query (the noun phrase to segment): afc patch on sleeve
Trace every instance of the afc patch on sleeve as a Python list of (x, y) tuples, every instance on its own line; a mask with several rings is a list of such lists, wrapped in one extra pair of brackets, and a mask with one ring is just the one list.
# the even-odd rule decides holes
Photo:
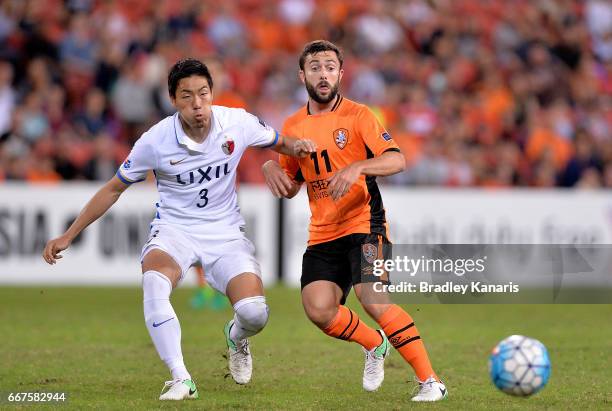
[(261, 119), (257, 116), (251, 113), (246, 113), (252, 118), (256, 120), (259, 124), (260, 125), (265, 129), (269, 129), (270, 127)]
[(389, 133), (385, 131), (385, 132), (382, 133), (381, 136), (385, 141), (389, 141), (393, 139), (392, 138)]
[(267, 124), (262, 120), (259, 117), (255, 116), (257, 119), (260, 125), (265, 128), (268, 128)]

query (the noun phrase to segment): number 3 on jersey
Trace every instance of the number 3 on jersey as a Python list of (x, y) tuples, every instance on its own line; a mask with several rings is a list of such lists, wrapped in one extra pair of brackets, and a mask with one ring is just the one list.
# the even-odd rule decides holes
[[(322, 152), (321, 150), (321, 157), (324, 159), (325, 163), (326, 170), (328, 173), (332, 171), (331, 164), (327, 150), (323, 150)], [(312, 152), (310, 156), (314, 164), (315, 173), (318, 175), (320, 174), (320, 170), (318, 161), (317, 154), (316, 152)]]
[(204, 208), (208, 204), (208, 200), (209, 200), (207, 196), (208, 192), (208, 189), (205, 188), (201, 190), (200, 191), (198, 195), (200, 200), (204, 200), (203, 203), (203, 204), (199, 202), (197, 203), (196, 204), (198, 208)]

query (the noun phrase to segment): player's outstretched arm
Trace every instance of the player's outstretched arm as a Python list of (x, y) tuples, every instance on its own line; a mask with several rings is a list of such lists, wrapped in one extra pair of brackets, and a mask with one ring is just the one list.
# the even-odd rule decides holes
[(298, 193), (302, 183), (296, 183), (287, 175), (278, 162), (269, 159), (262, 167), (262, 171), (265, 177), (266, 183), (274, 195), (278, 198), (284, 197), (285, 198), (293, 198)]
[(329, 181), (328, 189), (333, 199), (337, 200), (346, 194), (361, 175), (376, 176), (386, 176), (394, 174), (404, 170), (406, 166), (405, 157), (400, 152), (394, 151), (387, 151), (379, 156), (369, 159), (355, 162), (344, 168), (337, 171)]
[(59, 253), (68, 248), (76, 236), (91, 223), (95, 221), (105, 213), (117, 200), (120, 196), (129, 186), (124, 183), (115, 176), (105, 184), (90, 200), (83, 208), (78, 216), (65, 233), (58, 237), (47, 242), (43, 252), (43, 257), (48, 264), (55, 264), (57, 259), (63, 258)]
[(316, 144), (312, 140), (306, 139), (298, 139), (282, 135), (280, 135), (277, 144), (276, 144), (270, 148), (279, 153), (296, 157), (305, 157), (311, 153), (316, 152)]
[(360, 166), (361, 170), (361, 174), (371, 176), (387, 176), (401, 172), (406, 169), (406, 161), (404, 155), (398, 151), (387, 151), (376, 157), (362, 161)]

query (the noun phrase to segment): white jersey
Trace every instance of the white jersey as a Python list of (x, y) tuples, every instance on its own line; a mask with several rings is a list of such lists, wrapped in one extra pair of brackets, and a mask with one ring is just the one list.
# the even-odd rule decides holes
[(229, 108), (221, 106), (212, 106), (211, 130), (203, 143), (199, 144), (190, 139), (183, 130), (178, 113), (168, 117), (158, 123), (146, 132), (137, 140), (128, 157), (119, 169), (117, 175), (124, 183), (129, 184), (145, 180), (148, 170), (153, 170), (156, 178), (159, 197), (154, 224), (175, 224), (192, 227), (212, 234), (221, 233), (225, 230), (238, 232), (244, 224), (238, 205), (236, 190), (236, 171), (242, 155), (249, 146), (263, 147), (272, 146), (278, 141), (278, 133), (255, 116), (242, 109)]

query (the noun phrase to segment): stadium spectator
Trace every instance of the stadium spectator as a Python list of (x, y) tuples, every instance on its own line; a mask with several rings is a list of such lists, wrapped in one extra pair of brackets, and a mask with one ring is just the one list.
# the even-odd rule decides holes
[[(292, 56), (304, 42), (324, 37), (342, 46), (348, 55), (343, 83), (347, 97), (367, 103), (403, 149), (410, 168), (385, 181), (390, 184), (499, 187), (516, 186), (611, 187), (612, 130), (612, 3), (603, 0), (529, 1), (471, 1), (413, 0), (405, 1), (237, 0), (218, 3), (187, 0), (160, 2), (147, 0), (115, 1), (34, 1), (6, 0), (0, 3), (0, 179), (25, 179), (32, 167), (45, 164), (65, 179), (96, 178), (90, 164), (113, 164), (97, 145), (106, 146), (111, 153), (125, 152), (143, 130), (171, 112), (164, 79), (169, 63), (189, 55), (223, 67), (223, 86), (216, 89), (219, 104), (244, 107), (278, 128), (286, 116), (306, 101)], [(241, 182), (262, 183), (259, 165), (270, 155), (254, 150), (245, 156), (239, 175)], [(40, 139), (54, 142), (46, 154), (51, 160), (35, 164), (31, 156)], [(60, 134), (71, 136), (73, 160), (56, 154)], [(101, 134), (105, 143), (95, 143)]]
[(15, 106), (16, 94), (12, 86), (13, 76), (13, 67), (7, 61), (0, 61), (0, 135), (3, 135), (11, 129), (11, 118)]

